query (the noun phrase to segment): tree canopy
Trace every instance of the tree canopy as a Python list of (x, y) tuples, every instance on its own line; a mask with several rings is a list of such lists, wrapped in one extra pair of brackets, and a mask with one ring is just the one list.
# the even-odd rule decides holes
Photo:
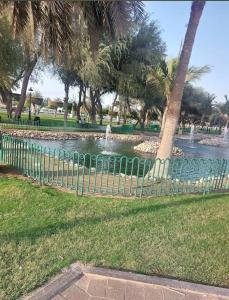
[(5, 89), (10, 88), (13, 82), (18, 75), (22, 61), (22, 51), (21, 46), (18, 40), (13, 39), (10, 30), (10, 25), (8, 19), (5, 17), (0, 17), (0, 89)]

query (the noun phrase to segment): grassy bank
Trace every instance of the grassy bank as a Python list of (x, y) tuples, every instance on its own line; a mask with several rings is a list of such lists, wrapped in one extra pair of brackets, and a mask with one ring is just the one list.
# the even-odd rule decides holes
[(76, 197), (72, 194), (64, 193), (48, 187), (41, 187), (34, 185), (28, 181), (0, 176), (0, 273), (0, 299), (16, 299), (41, 284), (64, 267), (77, 260), (87, 263), (149, 274), (160, 274), (208, 284), (229, 286), (228, 234), (229, 230), (229, 194), (217, 194), (158, 198), (143, 200), (110, 199), (87, 197)]
[[(39, 117), (40, 117), (42, 126), (64, 126), (64, 115), (62, 114), (57, 114), (56, 118), (54, 114), (40, 113)], [(76, 118), (68, 118), (67, 125), (68, 123), (68, 127), (75, 127), (76, 125)], [(0, 111), (0, 115), (2, 122), (7, 121), (7, 113), (5, 112)], [(28, 121), (28, 113), (22, 113), (21, 118), (22, 121)], [(107, 120), (103, 120), (103, 124), (106, 125), (110, 122)], [(117, 125), (117, 123), (114, 117), (113, 121), (113, 125)], [(99, 125), (99, 120), (97, 120), (97, 125)], [(90, 123), (90, 120), (89, 119), (86, 121)], [(32, 116), (32, 121), (34, 117), (35, 116)]]

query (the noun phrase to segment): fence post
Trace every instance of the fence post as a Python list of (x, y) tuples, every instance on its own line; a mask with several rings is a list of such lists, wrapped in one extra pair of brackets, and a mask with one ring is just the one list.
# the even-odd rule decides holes
[(222, 164), (220, 165), (218, 174), (215, 186), (216, 191), (217, 190), (222, 189), (224, 180), (226, 174), (227, 166), (227, 160), (223, 159), (222, 162)]
[(0, 162), (2, 162), (3, 158), (3, 148), (2, 135), (1, 128), (0, 131)]
[[(47, 155), (46, 148), (33, 143), (23, 141), (12, 136), (0, 133), (0, 160), (11, 166), (16, 168), (26, 175), (32, 177), (39, 182), (60, 185), (71, 189), (75, 188), (77, 194), (84, 194), (86, 191), (92, 194), (98, 192), (102, 194), (106, 193), (110, 194), (144, 196), (147, 194), (159, 196), (173, 194), (183, 194), (193, 192), (206, 192), (213, 190), (228, 189), (229, 179), (229, 160), (225, 159), (210, 159), (195, 158), (191, 159), (185, 158), (180, 158), (165, 160), (156, 159), (150, 160), (137, 157), (131, 158), (124, 156), (106, 156), (66, 152), (63, 150), (53, 150), (52, 156), (50, 148)], [(70, 170), (70, 164), (72, 164), (72, 170)]]

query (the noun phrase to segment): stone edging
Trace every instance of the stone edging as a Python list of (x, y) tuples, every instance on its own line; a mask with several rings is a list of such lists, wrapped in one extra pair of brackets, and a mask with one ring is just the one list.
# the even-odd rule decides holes
[(71, 265), (68, 269), (64, 269), (60, 275), (58, 275), (52, 279), (45, 285), (42, 287), (37, 289), (33, 292), (27, 296), (22, 299), (27, 300), (48, 300), (55, 296), (56, 294), (60, 293), (68, 287), (75, 281), (77, 281), (85, 274), (89, 274), (101, 276), (106, 277), (111, 277), (115, 279), (133, 281), (141, 283), (156, 285), (157, 286), (180, 291), (191, 292), (208, 295), (210, 296), (227, 297), (225, 300), (229, 298), (229, 289), (220, 287), (211, 286), (183, 281), (179, 280), (156, 276), (143, 275), (130, 272), (126, 272), (115, 270), (97, 267), (85, 266), (78, 262)]
[[(105, 133), (95, 132), (57, 132), (41, 131), (21, 130), (9, 129), (5, 129), (1, 131), (4, 133), (9, 134), (17, 138), (39, 139), (42, 140), (72, 140), (82, 138), (95, 138), (93, 139), (105, 138), (106, 134)], [(149, 140), (150, 136), (143, 135), (125, 134), (118, 134), (112, 133), (110, 136), (111, 139), (118, 140), (132, 141), (141, 142), (145, 140)]]
[(117, 279), (121, 279), (140, 282), (143, 283), (152, 284), (169, 288), (190, 291), (203, 294), (209, 294), (219, 296), (229, 296), (229, 289), (225, 288), (212, 286), (201, 284), (193, 283), (179, 280), (156, 276), (152, 276), (134, 273), (130, 272), (126, 272), (115, 270), (96, 267), (82, 266), (81, 264), (81, 269), (83, 273), (94, 274), (102, 276), (107, 276), (112, 277)]
[(31, 293), (21, 299), (25, 300), (48, 300), (52, 298), (57, 294), (61, 292), (67, 288), (75, 281), (79, 280), (83, 275), (82, 270), (75, 266), (70, 266), (70, 268), (64, 269), (61, 273), (50, 280), (45, 285), (38, 288)]

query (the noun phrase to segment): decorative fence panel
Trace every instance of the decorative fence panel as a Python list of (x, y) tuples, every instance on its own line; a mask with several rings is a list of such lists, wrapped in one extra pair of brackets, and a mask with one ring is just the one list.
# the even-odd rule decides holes
[(56, 131), (71, 132), (80, 131), (101, 132), (105, 132), (105, 126), (93, 125), (93, 124), (82, 126), (84, 127), (78, 125), (80, 124), (75, 124), (75, 126), (72, 124), (72, 127), (69, 126), (65, 127), (58, 127), (58, 125), (52, 126), (53, 125), (47, 126), (42, 125), (26, 124), (26, 122), (22, 123), (10, 122), (7, 123), (3, 122), (5, 123), (0, 123), (0, 128), (5, 129), (14, 129), (27, 130), (46, 131)]
[(42, 184), (54, 186), (58, 186), (75, 191), (78, 195), (89, 194), (101, 194), (131, 196), (141, 197), (155, 195), (155, 196), (176, 194), (193, 193), (204, 193), (216, 190), (229, 189), (229, 160), (221, 159), (181, 158), (172, 158), (167, 160), (151, 159), (145, 159), (137, 157), (129, 158), (125, 156), (115, 156), (95, 155), (87, 153), (69, 152), (64, 150), (47, 148), (32, 143), (17, 139), (9, 135), (2, 135), (2, 160), (7, 164), (18, 169), (23, 174), (36, 180)]

